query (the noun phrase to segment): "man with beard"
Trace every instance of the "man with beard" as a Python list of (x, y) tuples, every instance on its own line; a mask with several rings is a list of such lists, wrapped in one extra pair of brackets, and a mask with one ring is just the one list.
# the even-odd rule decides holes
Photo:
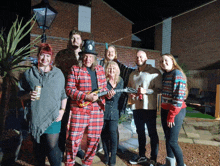
[(159, 141), (157, 132), (156, 128), (157, 106), (157, 94), (161, 92), (162, 86), (162, 78), (161, 74), (159, 70), (146, 63), (147, 59), (148, 59), (146, 53), (141, 50), (137, 52), (136, 59), (136, 63), (138, 68), (130, 74), (128, 83), (128, 87), (130, 87), (138, 90), (138, 94), (130, 94), (128, 103), (131, 104), (131, 108), (133, 111), (133, 115), (137, 133), (138, 134), (139, 152), (139, 156), (135, 156), (132, 160), (128, 161), (132, 164), (137, 164), (147, 162), (147, 159), (145, 155), (146, 149), (146, 144), (145, 124), (147, 125), (148, 133), (150, 138), (151, 152), (151, 156), (149, 162), (151, 166), (155, 166), (157, 158), (159, 146)]
[(64, 49), (58, 52), (55, 59), (55, 63), (56, 67), (60, 68), (63, 73), (66, 79), (68, 73), (73, 65), (77, 65), (78, 63), (79, 58), (79, 54), (78, 54), (81, 50), (82, 41), (81, 36), (81, 32), (80, 32), (76, 30), (72, 30), (69, 35), (69, 41), (66, 49)]
[[(55, 59), (55, 66), (61, 69), (65, 77), (66, 82), (67, 82), (67, 78), (68, 72), (70, 72), (72, 66), (74, 65), (78, 65), (79, 55), (79, 53), (81, 50), (82, 41), (81, 36), (81, 32), (80, 32), (76, 30), (72, 30), (69, 34), (69, 41), (66, 49), (64, 49), (58, 52)], [(68, 99), (66, 107), (66, 110), (62, 119), (61, 132), (60, 134), (59, 145), (63, 153), (64, 153), (65, 149), (66, 135), (68, 129), (67, 126), (68, 121), (70, 112), (70, 99)], [(79, 157), (82, 159), (84, 157), (84, 153), (81, 149), (80, 146), (77, 155)]]

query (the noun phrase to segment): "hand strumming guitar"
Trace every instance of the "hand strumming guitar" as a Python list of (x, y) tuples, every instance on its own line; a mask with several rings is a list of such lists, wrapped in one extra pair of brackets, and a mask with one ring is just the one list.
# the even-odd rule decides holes
[(94, 93), (87, 94), (85, 98), (85, 100), (92, 102), (94, 102), (98, 100), (98, 95), (97, 94), (93, 92)]

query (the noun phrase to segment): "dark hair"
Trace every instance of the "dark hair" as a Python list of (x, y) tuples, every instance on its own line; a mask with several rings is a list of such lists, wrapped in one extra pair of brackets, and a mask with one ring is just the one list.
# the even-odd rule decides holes
[[(78, 34), (81, 38), (82, 40), (81, 32), (77, 30), (71, 30), (69, 34), (69, 39), (68, 46), (66, 46), (71, 48), (72, 47), (72, 43), (71, 40), (73, 35)], [(82, 43), (81, 44), (82, 46)], [(81, 46), (80, 45), (80, 47), (81, 47)]]
[(37, 56), (38, 56), (43, 53), (51, 55), (51, 57), (52, 59), (54, 54), (51, 46), (52, 45), (45, 43), (41, 43), (41, 44), (38, 48), (38, 52)]
[(81, 32), (77, 30), (71, 30), (69, 34), (69, 37), (70, 41), (72, 37), (75, 33), (76, 34), (80, 35), (81, 38)]

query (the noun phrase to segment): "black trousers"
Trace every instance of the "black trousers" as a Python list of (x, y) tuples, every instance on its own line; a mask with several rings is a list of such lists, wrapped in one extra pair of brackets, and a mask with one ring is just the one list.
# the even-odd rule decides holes
[[(105, 159), (107, 160), (105, 161), (109, 163), (107, 164), (115, 164), (116, 162), (116, 156), (118, 143), (117, 139), (118, 135), (117, 133), (118, 127), (118, 120), (104, 120), (104, 123), (101, 135), (103, 147)], [(111, 158), (109, 158), (109, 154), (111, 153)]]

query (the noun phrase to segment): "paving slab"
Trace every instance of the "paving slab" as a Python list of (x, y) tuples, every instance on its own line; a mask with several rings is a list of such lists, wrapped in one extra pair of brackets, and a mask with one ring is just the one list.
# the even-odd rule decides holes
[(188, 138), (196, 138), (196, 139), (200, 138), (200, 136), (197, 132), (195, 128), (191, 125), (184, 125), (183, 127), (186, 134)]
[(138, 146), (130, 144), (130, 143), (125, 142), (121, 142), (120, 145), (124, 147), (124, 148), (128, 150), (135, 151), (138, 147)]
[(220, 146), (220, 142), (213, 141), (201, 140), (194, 140), (195, 145), (196, 144), (200, 144), (214, 146)]
[(133, 146), (138, 146), (138, 139), (134, 138), (129, 138), (131, 139), (124, 141), (127, 143)]
[(193, 139), (187, 138), (183, 138), (179, 137), (178, 142), (188, 143), (192, 143), (193, 144), (194, 143)]
[(120, 130), (119, 135), (119, 141), (124, 141), (130, 139), (132, 136), (132, 131), (124, 127), (122, 126), (124, 125), (119, 125), (119, 132)]
[(200, 135), (200, 139), (205, 140), (212, 140), (213, 138), (213, 136), (209, 131), (205, 130), (197, 130), (198, 134)]

